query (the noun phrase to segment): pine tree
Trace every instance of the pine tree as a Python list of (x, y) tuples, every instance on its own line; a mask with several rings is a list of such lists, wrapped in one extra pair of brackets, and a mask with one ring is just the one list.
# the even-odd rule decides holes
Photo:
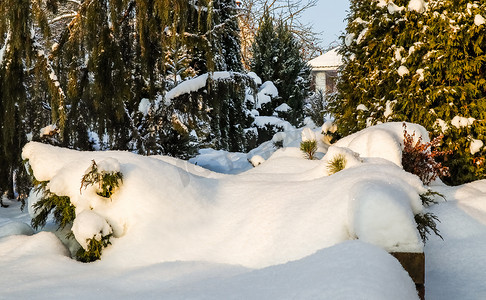
[(426, 2), (416, 1), (409, 7), (410, 1), (385, 2), (353, 0), (348, 18), (347, 35), (343, 37), (342, 53), (346, 62), (341, 72), (342, 76), (338, 84), (339, 94), (330, 102), (329, 109), (338, 122), (341, 134), (348, 134), (380, 122), (393, 121), (408, 121), (424, 125), (435, 137), (444, 132), (445, 136), (441, 150), (452, 150), (451, 154), (444, 156), (444, 164), (449, 167), (452, 177), (443, 179), (449, 183), (458, 184), (484, 177), (484, 125), (486, 49), (484, 38), (486, 27), (481, 21), (486, 5), (479, 1), (445, 1), (433, 0)]
[(283, 103), (287, 103), (291, 109), (290, 115), (287, 121), (296, 126), (302, 125), (303, 117), (303, 111), (304, 101), (309, 95), (309, 83), (310, 69), (302, 57), (300, 51), (300, 46), (287, 25), (280, 21), (276, 23), (266, 10), (264, 14), (252, 48), (253, 56), (251, 70), (260, 76), (263, 81), (273, 81), (279, 92), (279, 98), (272, 101), (271, 111)]

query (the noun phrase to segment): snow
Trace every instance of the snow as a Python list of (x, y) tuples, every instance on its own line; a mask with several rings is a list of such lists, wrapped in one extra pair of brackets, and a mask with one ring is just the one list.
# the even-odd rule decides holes
[(425, 77), (424, 75), (424, 71), (426, 70), (423, 69), (417, 69), (416, 72), (417, 75), (418, 73), (419, 77), (418, 81), (423, 81)]
[(270, 81), (265, 81), (260, 87), (257, 96), (257, 102), (256, 107), (257, 109), (261, 108), (263, 104), (271, 102), (272, 98), (277, 97), (278, 95), (278, 91), (274, 84)]
[(253, 72), (249, 72), (247, 75), (254, 80), (257, 85), (261, 85), (262, 84), (262, 80), (261, 79), (257, 74)]
[(395, 100), (393, 101), (387, 100), (386, 104), (386, 108), (384, 114), (385, 119), (393, 114), (393, 106), (398, 102)]
[(14, 221), (1, 226), (0, 227), (0, 238), (7, 236), (16, 235), (31, 235), (35, 232), (34, 231), (29, 225), (23, 222)]
[(475, 139), (471, 139), (470, 149), (470, 153), (473, 155), (478, 152), (480, 151), (480, 149), (484, 146), (483, 141)]
[(103, 173), (107, 173), (120, 172), (120, 165), (119, 161), (113, 158), (108, 158), (97, 162), (98, 171)]
[(476, 26), (478, 26), (482, 25), (486, 22), (483, 16), (478, 14), (476, 16), (475, 14), (474, 22)]
[(204, 149), (200, 149), (199, 154), (195, 157), (190, 159), (189, 162), (218, 173), (224, 173), (228, 174), (235, 173), (239, 173), (251, 169), (252, 165), (248, 161), (246, 153), (230, 153), (222, 150)]
[(367, 111), (368, 111), (368, 108), (363, 104), (359, 104), (356, 108), (356, 110)]
[(289, 131), (293, 129), (294, 127), (288, 122), (277, 117), (273, 116), (255, 116), (255, 121), (254, 119), (253, 125), (263, 128), (267, 125), (273, 125), (273, 126), (282, 128), (285, 131)]
[[(338, 67), (342, 65), (343, 64), (343, 60), (342, 56), (338, 53), (339, 49), (340, 48), (335, 48), (333, 49), (328, 51), (320, 56), (317, 57), (309, 61), (309, 64), (313, 69), (320, 68)], [(347, 35), (346, 40), (350, 39), (350, 41), (346, 42), (346, 45), (349, 46), (353, 40), (354, 36), (350, 36), (349, 39)]]
[(373, 1), (378, 2), (377, 5), (377, 6), (381, 8), (381, 7), (385, 7), (387, 4), (387, 0), (375, 0)]
[(394, 14), (395, 12), (399, 12), (405, 9), (404, 7), (400, 6), (398, 6), (392, 2), (388, 3), (388, 11), (390, 14)]
[(52, 133), (57, 131), (58, 130), (56, 125), (55, 124), (51, 124), (49, 125), (44, 127), (39, 130), (40, 137), (47, 136), (51, 135)]
[(302, 142), (311, 141), (316, 141), (316, 137), (315, 133), (309, 128), (307, 127), (303, 129), (301, 134), (302, 138), (301, 137)]
[(394, 56), (396, 61), (402, 61), (401, 51), (404, 51), (404, 48), (402, 47), (398, 47), (397, 49), (396, 47), (394, 54), (396, 55)]
[(285, 103), (283, 103), (276, 108), (275, 109), (276, 112), (287, 112), (291, 110), (291, 107), (287, 104)]
[(409, 71), (407, 67), (403, 65), (401, 65), (398, 69), (397, 71), (400, 77), (402, 77), (406, 75), (407, 74), (409, 74)]
[(345, 44), (348, 48), (351, 45), (354, 40), (355, 36), (355, 34), (354, 33), (350, 33), (346, 35), (345, 40)]
[(150, 100), (147, 98), (143, 98), (140, 102), (138, 107), (138, 111), (142, 113), (144, 115), (142, 116), (147, 116), (148, 113), (151, 105)]
[(409, 3), (408, 8), (409, 10), (419, 12), (417, 13), (422, 13), (424, 12), (426, 8), (426, 4), (424, 0), (411, 0)]
[(219, 72), (206, 73), (195, 78), (182, 82), (178, 85), (166, 93), (165, 97), (165, 101), (169, 103), (173, 99), (178, 97), (181, 95), (197, 91), (205, 86), (208, 79), (211, 78), (214, 80), (219, 80), (231, 78), (232, 74), (231, 72), (223, 71), (217, 71)]
[(437, 118), (434, 124), (434, 127), (438, 127), (440, 128), (442, 133), (446, 132), (449, 128), (447, 124), (448, 123), (443, 120), (438, 118), (438, 120)]
[(265, 160), (262, 156), (258, 155), (254, 155), (252, 158), (251, 156), (250, 163), (255, 167), (263, 163)]
[(468, 127), (472, 125), (475, 120), (474, 118), (470, 117), (469, 118), (458, 116), (453, 116), (455, 117), (451, 120), (451, 124), (457, 128), (459, 128)]
[(378, 245), (391, 252), (422, 252), (423, 249), (413, 216), (421, 210), (413, 212), (412, 207), (421, 207), (421, 201), (416, 191), (403, 189), (399, 186), (384, 186), (379, 182), (374, 182), (370, 180), (358, 184), (352, 187), (354, 212), (353, 216), (350, 221), (350, 233), (358, 237), (362, 241), (367, 242), (371, 244)]
[(363, 29), (358, 36), (356, 40), (356, 43), (359, 44), (360, 44), (363, 39), (366, 35), (368, 31), (368, 27), (367, 27)]
[(332, 122), (333, 121), (328, 120), (322, 125), (321, 130), (322, 133), (326, 133), (330, 132), (331, 133), (335, 133), (337, 130), (337, 125)]
[(7, 35), (5, 39), (4, 44), (0, 50), (0, 66), (2, 66), (6, 50), (9, 48), (10, 34), (10, 33), (11, 32), (7, 31)]
[(73, 223), (72, 230), (75, 237), (79, 244), (86, 250), (88, 250), (88, 239), (94, 239), (100, 242), (102, 237), (106, 236), (112, 233), (112, 229), (105, 219), (100, 216), (94, 212), (90, 210), (85, 210), (77, 214), (76, 218)]
[[(391, 122), (389, 123), (381, 124), (367, 128), (357, 133), (348, 136), (336, 142), (334, 145), (348, 148), (355, 152), (359, 153), (363, 157), (373, 157), (382, 158), (401, 166), (401, 159), (403, 144), (404, 129), (403, 128), (403, 122)], [(419, 137), (422, 137), (424, 143), (429, 141), (427, 130), (423, 127), (417, 124), (405, 123), (407, 127), (407, 133), (412, 134), (415, 132), (414, 140), (417, 141)]]
[[(78, 240), (104, 236), (113, 230), (112, 244), (105, 249), (101, 260), (89, 265), (71, 260), (70, 253), (55, 234), (43, 231), (32, 235), (28, 214), (20, 211), (13, 200), (10, 208), (0, 209), (0, 260), (2, 297), (8, 299), (28, 298), (47, 299), (81, 298), (208, 299), (354, 299), (357, 295), (364, 299), (417, 299), (414, 284), (399, 263), (385, 251), (426, 251), (426, 299), (482, 299), (486, 297), (483, 251), (486, 246), (486, 180), (451, 188), (437, 183), (432, 187), (448, 199), (427, 209), (422, 206), (419, 196), (425, 189), (417, 176), (401, 170), (402, 122), (377, 125), (347, 137), (324, 149), (320, 160), (305, 160), (298, 147), (303, 135), (314, 135), (320, 145), (322, 128), (290, 129), (275, 135), (273, 140), (281, 140), (284, 147), (276, 151), (270, 140), (249, 153), (236, 154), (208, 149), (200, 153), (199, 162), (205, 161), (210, 165), (227, 165), (223, 175), (175, 158), (163, 156), (145, 157), (122, 151), (82, 152), (31, 142), (23, 149), (23, 157), (27, 158), (37, 179), (50, 181), (51, 192), (70, 196), (77, 215), (73, 229)], [(80, 195), (80, 179), (93, 160), (107, 163), (107, 170), (120, 170), (124, 176), (123, 184), (108, 201), (85, 189)], [(428, 211), (435, 213), (442, 222), (437, 224), (445, 241), (432, 235), (424, 249), (415, 229), (414, 214)], [(328, 175), (327, 164), (338, 155), (346, 156), (346, 168), (332, 175)], [(422, 126), (406, 123), (407, 131), (428, 140), (427, 132)], [(238, 169), (240, 159), (250, 166), (247, 171), (233, 172), (230, 166)], [(258, 158), (262, 163), (252, 168), (247, 158)]]

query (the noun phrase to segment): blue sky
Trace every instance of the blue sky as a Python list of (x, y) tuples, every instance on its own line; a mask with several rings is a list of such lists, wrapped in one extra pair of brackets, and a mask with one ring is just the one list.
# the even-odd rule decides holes
[(319, 0), (317, 6), (306, 11), (302, 20), (305, 23), (309, 23), (313, 24), (314, 30), (317, 32), (322, 32), (320, 37), (322, 40), (322, 47), (327, 48), (333, 41), (337, 41), (340, 34), (345, 30), (346, 24), (344, 20), (347, 14), (349, 7), (349, 0)]

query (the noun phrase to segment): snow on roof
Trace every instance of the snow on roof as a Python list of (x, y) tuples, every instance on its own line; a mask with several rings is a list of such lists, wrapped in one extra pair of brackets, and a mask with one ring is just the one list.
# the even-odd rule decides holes
[(335, 48), (320, 56), (313, 59), (309, 61), (310, 66), (314, 69), (317, 68), (323, 68), (338, 67), (342, 65), (343, 61), (342, 57), (338, 52), (339, 48)]

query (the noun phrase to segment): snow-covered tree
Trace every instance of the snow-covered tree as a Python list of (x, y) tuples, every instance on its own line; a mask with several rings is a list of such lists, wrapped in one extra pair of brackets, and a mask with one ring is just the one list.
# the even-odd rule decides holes
[(486, 90), (486, 51), (484, 15), (486, 4), (480, 1), (409, 0), (383, 1), (352, 0), (348, 19), (347, 33), (343, 38), (342, 53), (346, 61), (338, 85), (339, 94), (331, 102), (329, 108), (337, 120), (342, 134), (348, 134), (377, 123), (389, 121), (409, 121), (423, 125), (436, 136), (443, 133), (445, 137), (441, 150), (453, 150), (444, 159), (444, 164), (450, 168), (451, 178), (443, 178), (447, 182), (457, 184), (485, 177), (485, 157), (486, 151), (483, 146), (485, 140), (484, 113)]
[[(29, 0), (13, 1), (7, 0), (0, 2), (0, 64), (0, 190), (1, 194), (6, 193), (8, 197), (20, 196), (26, 192), (19, 183), (24, 181), (22, 177), (25, 173), (19, 154), (29, 135), (38, 129), (36, 121), (51, 117), (62, 122), (64, 120), (62, 111), (63, 95), (57, 90), (55, 78), (51, 75), (52, 68), (46, 61), (46, 57), (40, 46), (40, 40), (49, 33), (46, 16), (37, 2), (33, 3)], [(43, 93), (48, 90), (53, 93)], [(36, 112), (30, 111), (34, 107)], [(48, 108), (44, 111), (41, 107)]]
[(286, 23), (280, 22), (275, 22), (267, 11), (264, 15), (255, 39), (252, 50), (253, 56), (251, 70), (261, 77), (263, 81), (273, 81), (278, 90), (280, 97), (272, 100), (271, 111), (273, 111), (279, 106), (285, 103), (290, 107), (291, 111), (289, 113), (288, 120), (291, 124), (299, 126), (303, 119), (303, 107), (305, 98), (309, 95), (309, 85), (310, 69), (300, 53), (300, 47), (296, 39)]

